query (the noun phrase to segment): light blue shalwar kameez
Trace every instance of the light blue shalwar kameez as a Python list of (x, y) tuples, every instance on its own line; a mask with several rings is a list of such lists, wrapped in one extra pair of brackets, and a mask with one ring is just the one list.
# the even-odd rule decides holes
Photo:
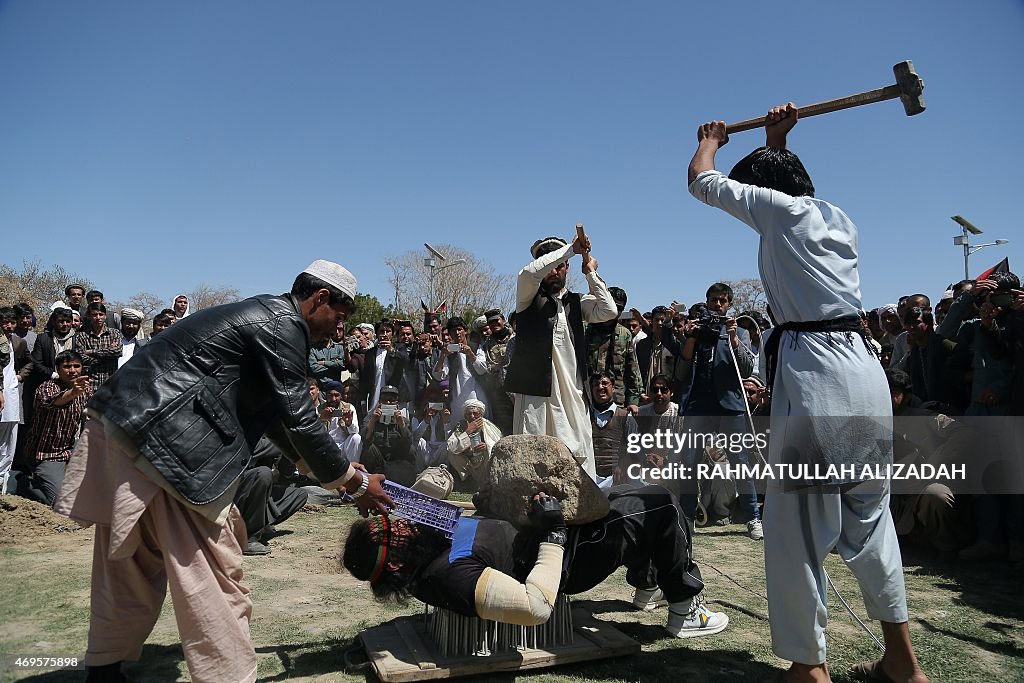
[[(888, 484), (866, 492), (836, 487), (800, 493), (783, 493), (783, 483), (769, 481), (764, 507), (765, 561), (773, 651), (786, 660), (812, 665), (826, 662), (827, 585), (821, 564), (834, 546), (858, 580), (870, 618), (897, 623), (908, 621), (901, 556), (890, 512)], [(688, 188), (697, 199), (727, 212), (753, 228), (760, 235), (759, 270), (773, 314), (779, 323), (828, 320), (861, 313), (857, 227), (839, 208), (812, 197), (793, 197), (774, 190), (738, 183), (717, 171), (705, 171)], [(780, 463), (784, 449), (807, 435), (794, 436), (792, 425), (802, 417), (816, 435), (822, 458), (837, 465), (891, 460), (891, 402), (883, 370), (858, 334), (776, 331), (781, 337), (773, 393), (769, 460)], [(829, 435), (828, 430), (841, 421), (820, 419), (832, 416), (865, 416), (878, 428)], [(888, 429), (889, 441), (880, 443), (876, 435)]]

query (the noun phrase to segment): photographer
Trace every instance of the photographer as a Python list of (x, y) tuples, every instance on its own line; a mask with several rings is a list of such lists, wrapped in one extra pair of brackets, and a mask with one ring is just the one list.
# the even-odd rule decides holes
[(434, 377), (438, 379), (448, 379), (450, 391), (450, 408), (453, 415), (462, 415), (466, 401), (482, 399), (483, 389), (478, 385), (477, 376), (486, 374), (487, 369), (485, 352), (482, 348), (475, 350), (469, 345), (466, 324), (460, 316), (449, 318), (446, 328), (452, 340), (442, 348), (441, 355), (434, 367)]
[[(754, 360), (750, 350), (750, 339), (746, 331), (739, 328), (735, 319), (726, 317), (726, 313), (733, 304), (733, 291), (726, 283), (715, 283), (706, 291), (706, 306), (688, 322), (685, 331), (686, 337), (677, 374), (682, 386), (680, 406), (687, 430), (693, 434), (720, 434), (732, 440), (732, 434), (746, 434), (749, 430), (746, 418), (746, 395), (740, 379), (753, 374)], [(739, 506), (747, 518), (748, 535), (755, 540), (763, 539), (757, 496), (753, 481), (749, 479), (737, 482)], [(732, 464), (748, 464), (749, 458), (745, 448), (734, 452), (730, 448), (728, 456)], [(695, 513), (697, 501), (692, 495), (681, 496), (680, 503), (687, 514)], [(698, 463), (699, 453), (690, 453), (690, 464)]]
[(387, 385), (380, 390), (380, 401), (367, 416), (361, 436), (363, 444), (362, 463), (370, 473), (383, 473), (387, 479), (405, 486), (411, 486), (417, 473), (412, 445), (412, 435), (409, 428), (409, 419), (406, 411), (398, 407), (398, 390), (395, 386)]
[(322, 384), (322, 394), (325, 399), (325, 404), (320, 412), (320, 419), (331, 437), (345, 456), (352, 462), (359, 462), (362, 448), (362, 440), (359, 431), (359, 423), (355, 408), (351, 403), (344, 401), (345, 387), (341, 382), (334, 380), (328, 380)]
[(447, 407), (448, 401), (448, 384), (446, 380), (441, 382), (431, 382), (426, 388), (421, 399), (422, 403), (412, 419), (412, 435), (414, 440), (416, 460), (416, 468), (419, 473), (428, 467), (443, 464), (447, 459), (447, 425), (452, 415)]

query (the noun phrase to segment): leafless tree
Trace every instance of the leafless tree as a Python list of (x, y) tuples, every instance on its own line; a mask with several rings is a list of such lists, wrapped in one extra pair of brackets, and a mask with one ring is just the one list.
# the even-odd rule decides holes
[(74, 283), (80, 284), (88, 290), (93, 288), (93, 283), (74, 273), (70, 273), (58, 264), (46, 270), (39, 260), (34, 261), (24, 261), (20, 270), (5, 264), (0, 264), (0, 305), (8, 306), (23, 302), (29, 304), (35, 312), (40, 328), (49, 316), (49, 307), (53, 302), (65, 300), (64, 288), (68, 285)]
[(761, 280), (757, 278), (745, 278), (740, 280), (730, 281), (723, 281), (732, 288), (734, 297), (731, 312), (735, 314), (745, 311), (754, 310), (765, 314), (767, 304), (764, 286)]
[(215, 286), (204, 283), (200, 283), (190, 292), (185, 295), (189, 298), (190, 310), (192, 312), (228, 303), (239, 301), (241, 297), (240, 291), (236, 288), (227, 286)]
[(149, 321), (161, 310), (165, 308), (166, 304), (163, 299), (154, 294), (147, 292), (139, 292), (128, 299), (127, 306), (138, 310), (144, 314), (144, 320)]
[[(424, 264), (424, 254), (419, 251), (409, 251), (402, 254), (386, 256), (385, 263), (391, 272), (389, 281), (395, 294), (395, 308), (411, 319), (418, 320), (422, 317), (421, 302), (435, 306), (446, 301), (448, 315), (476, 314), (491, 307), (499, 307), (508, 312), (514, 303), (515, 282), (513, 277), (496, 273), (494, 267), (466, 250), (450, 245), (439, 245), (439, 250), (448, 256), (447, 261), (438, 262), (431, 284), (431, 269)], [(443, 267), (464, 258), (466, 263)]]

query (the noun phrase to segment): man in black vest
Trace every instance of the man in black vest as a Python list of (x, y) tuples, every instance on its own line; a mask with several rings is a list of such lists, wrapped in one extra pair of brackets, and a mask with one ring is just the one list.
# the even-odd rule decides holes
[[(600, 323), (617, 318), (618, 310), (604, 282), (597, 273), (597, 262), (590, 254), (590, 238), (577, 236), (571, 245), (561, 238), (547, 237), (534, 243), (530, 250), (534, 260), (520, 271), (517, 282), (516, 339), (505, 381), (505, 390), (516, 395), (513, 422), (513, 434), (543, 434), (557, 437), (570, 449), (577, 461), (591, 477), (596, 477), (588, 396), (584, 376), (587, 366), (587, 351), (583, 323)], [(565, 287), (569, 260), (574, 253), (583, 255), (582, 271), (589, 285), (589, 293), (585, 295), (568, 292)]]

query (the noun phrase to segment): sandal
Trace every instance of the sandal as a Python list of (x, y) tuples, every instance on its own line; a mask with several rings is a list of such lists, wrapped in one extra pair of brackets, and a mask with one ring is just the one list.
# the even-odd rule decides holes
[(851, 672), (857, 679), (871, 683), (896, 683), (885, 672), (882, 666), (882, 659), (870, 662), (863, 662), (856, 664), (851, 667)]

